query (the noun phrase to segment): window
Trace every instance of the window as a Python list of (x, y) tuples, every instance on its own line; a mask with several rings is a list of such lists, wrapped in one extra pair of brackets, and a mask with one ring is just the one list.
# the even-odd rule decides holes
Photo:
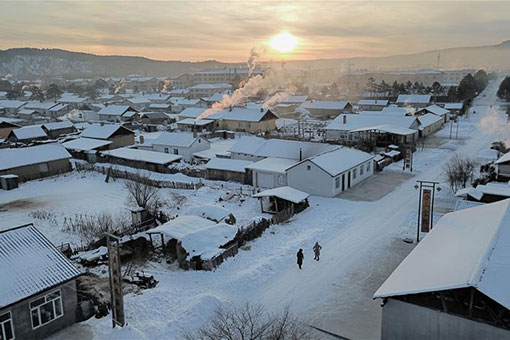
[(175, 148), (174, 147), (173, 152), (176, 156), (177, 155), (179, 154), (179, 150)]
[(339, 188), (340, 186), (340, 177), (336, 177), (335, 180), (335, 188)]
[(371, 162), (369, 161), (366, 166), (366, 171), (369, 172), (370, 170), (370, 168)]
[(306, 168), (309, 172), (311, 170), (311, 166), (309, 165), (308, 164)]
[(164, 152), (167, 153), (169, 153), (169, 148), (164, 148)]
[(360, 167), (360, 175), (361, 177), (364, 173), (364, 168), (362, 164)]
[(278, 183), (279, 185), (283, 185), (285, 184), (284, 177), (283, 175), (278, 175)]
[(354, 168), (352, 171), (353, 180), (354, 179), (356, 179), (357, 175), (357, 168)]
[(63, 312), (61, 294), (60, 290), (58, 290), (53, 292), (35, 300), (29, 303), (32, 321), (32, 325), (33, 329), (37, 328), (50, 322), (62, 316)]
[(15, 338), (14, 333), (14, 329), (13, 327), (11, 314), (12, 313), (8, 312), (1, 315), (0, 316), (0, 339), (5, 340), (10, 340)]

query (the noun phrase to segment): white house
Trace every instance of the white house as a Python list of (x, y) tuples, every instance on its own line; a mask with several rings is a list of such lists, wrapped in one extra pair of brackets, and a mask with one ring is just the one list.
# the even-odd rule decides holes
[(510, 339), (510, 330), (508, 324), (510, 316), (510, 296), (508, 292), (508, 282), (510, 282), (510, 247), (510, 198), (496, 203), (481, 205), (449, 213), (442, 217), (428, 234), (399, 265), (374, 294), (374, 298), (382, 299), (382, 320), (381, 339), (403, 340), (408, 339)]
[(195, 136), (191, 133), (176, 133), (178, 132), (171, 133), (165, 132), (151, 142), (153, 151), (169, 153), (182, 156), (183, 160), (187, 162), (191, 162), (193, 157), (193, 153), (205, 150), (210, 149), (210, 142), (206, 139), (199, 136)]
[(131, 107), (127, 105), (110, 105), (103, 108), (98, 112), (99, 118), (101, 120), (118, 122), (122, 120), (123, 116), (131, 112), (137, 112), (137, 110), (136, 110)]
[(374, 167), (373, 160), (374, 156), (358, 150), (344, 147), (340, 147), (331, 151), (327, 151), (315, 156), (306, 159), (287, 169), (287, 181), (289, 186), (312, 195), (331, 197), (335, 196), (373, 175)]
[(443, 125), (443, 117), (435, 115), (431, 113), (426, 114), (418, 117), (419, 125), (420, 137), (425, 137), (435, 132), (440, 129)]
[(420, 114), (424, 114), (429, 113), (433, 114), (442, 118), (443, 122), (444, 123), (445, 123), (449, 120), (450, 112), (449, 110), (440, 107), (436, 105), (430, 105), (425, 108), (419, 112), (417, 113)]
[(298, 161), (286, 158), (277, 158), (269, 157), (246, 166), (246, 169), (252, 170), (252, 186), (269, 189), (278, 187), (287, 186), (287, 169), (295, 165)]
[(429, 105), (431, 100), (431, 95), (422, 95), (412, 94), (410, 95), (402, 94), (400, 95), (399, 95), (396, 102), (398, 106), (409, 106), (415, 108), (423, 108)]

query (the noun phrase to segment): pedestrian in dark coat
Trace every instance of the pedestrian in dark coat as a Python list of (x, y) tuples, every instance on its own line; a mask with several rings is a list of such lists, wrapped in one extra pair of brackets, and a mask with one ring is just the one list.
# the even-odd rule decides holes
[(313, 249), (315, 255), (314, 260), (319, 261), (320, 253), (321, 248), (322, 250), (322, 245), (321, 247), (317, 241), (313, 248)]
[(301, 268), (302, 270), (302, 267), (304, 256), (302, 248), (301, 250), (300, 248), (297, 254), (297, 264), (300, 270)]

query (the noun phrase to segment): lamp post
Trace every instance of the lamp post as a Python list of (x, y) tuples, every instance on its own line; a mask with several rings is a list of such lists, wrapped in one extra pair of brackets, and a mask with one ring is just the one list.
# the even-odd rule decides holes
[[(417, 222), (417, 238), (416, 236), (417, 244), (420, 240), (420, 227), (423, 227), (423, 201), (427, 201), (428, 204), (430, 204), (430, 210), (427, 209), (427, 213), (430, 215), (426, 217), (427, 228), (432, 229), (433, 225), (433, 216), (434, 210), (435, 192), (437, 189), (438, 193), (441, 189), (439, 186), (439, 182), (422, 180), (417, 180), (417, 184), (413, 187), (417, 190), (419, 189), (419, 200)], [(424, 189), (428, 190), (428, 195), (421, 200), (424, 193)]]

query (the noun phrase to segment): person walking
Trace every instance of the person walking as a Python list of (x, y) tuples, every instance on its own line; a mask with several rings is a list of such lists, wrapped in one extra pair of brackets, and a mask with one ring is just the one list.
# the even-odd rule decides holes
[(297, 264), (300, 270), (301, 268), (302, 270), (302, 267), (304, 256), (302, 248), (301, 250), (300, 248), (297, 254)]
[(314, 253), (315, 255), (314, 260), (319, 261), (320, 255), (320, 251), (322, 248), (322, 246), (317, 242), (316, 242), (313, 248)]

